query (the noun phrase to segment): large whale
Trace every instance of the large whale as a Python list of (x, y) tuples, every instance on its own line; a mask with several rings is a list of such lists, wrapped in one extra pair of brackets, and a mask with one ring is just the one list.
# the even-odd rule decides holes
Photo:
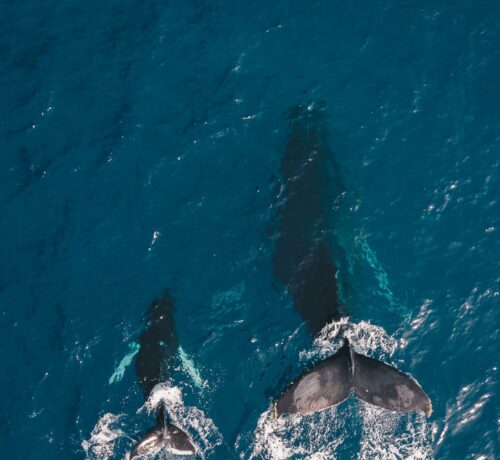
[[(341, 301), (341, 291), (338, 280), (343, 258), (342, 252), (335, 240), (332, 230), (332, 212), (344, 190), (338, 167), (329, 149), (326, 116), (325, 110), (311, 106), (291, 109), (289, 116), (289, 133), (280, 171), (283, 183), (279, 207), (279, 225), (273, 259), (274, 274), (283, 284), (292, 298), (296, 309), (303, 319), (310, 334), (314, 336), (327, 324), (349, 314), (346, 303)], [(343, 345), (334, 355), (320, 362), (297, 378), (282, 394), (273, 406), (274, 413), (279, 416), (284, 413), (308, 414), (341, 403), (352, 393), (365, 402), (393, 411), (402, 412), (422, 411), (429, 416), (432, 410), (431, 401), (415, 380), (390, 365), (355, 352), (347, 339), (343, 337)]]
[[(146, 328), (139, 338), (140, 347), (135, 360), (135, 367), (139, 383), (146, 400), (157, 384), (167, 381), (168, 377), (168, 371), (172, 364), (178, 349), (178, 343), (173, 318), (174, 302), (166, 290), (160, 299), (153, 302), (148, 312)], [(164, 406), (157, 407), (155, 426), (147, 432), (131, 451), (129, 459), (150, 455), (162, 449), (172, 454), (179, 455), (195, 455), (197, 450), (190, 438), (185, 432), (170, 422)]]

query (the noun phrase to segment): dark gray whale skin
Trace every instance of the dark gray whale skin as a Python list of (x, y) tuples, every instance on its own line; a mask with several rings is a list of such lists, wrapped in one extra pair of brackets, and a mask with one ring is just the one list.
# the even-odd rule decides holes
[[(273, 259), (274, 274), (287, 288), (294, 302), (295, 307), (304, 320), (310, 333), (314, 336), (329, 322), (340, 319), (341, 310), (336, 279), (337, 267), (332, 254), (332, 241), (328, 218), (336, 200), (340, 199), (345, 190), (336, 164), (328, 147), (328, 137), (325, 114), (322, 110), (296, 107), (289, 114), (290, 124), (287, 142), (280, 171), (283, 182), (282, 204), (279, 208), (279, 229)], [(335, 256), (342, 256), (340, 247)]]
[(146, 318), (146, 328), (139, 337), (139, 343), (140, 347), (135, 360), (135, 368), (139, 384), (143, 392), (145, 398), (147, 398), (152, 390), (157, 384), (165, 381), (168, 377), (168, 370), (176, 354), (178, 347), (178, 343), (173, 316), (174, 308), (174, 303), (168, 291), (164, 291), (163, 295), (160, 299), (153, 301), (148, 312)]
[[(289, 131), (280, 171), (283, 183), (280, 197), (277, 236), (272, 260), (275, 276), (286, 288), (293, 301), (295, 307), (313, 337), (328, 323), (348, 314), (347, 305), (343, 305), (340, 300), (338, 268), (346, 256), (336, 242), (331, 227), (335, 221), (335, 211), (345, 191), (338, 167), (328, 146), (328, 136), (326, 112), (323, 108), (296, 106), (289, 112)], [(430, 416), (432, 409), (431, 401), (415, 380), (393, 367), (381, 362), (354, 352), (345, 337), (343, 345), (336, 354), (322, 361), (296, 379), (284, 392), (273, 406), (275, 414), (292, 413), (306, 414), (330, 407), (343, 401), (352, 393), (366, 402), (397, 412), (421, 411)]]
[[(164, 291), (163, 295), (160, 299), (153, 301), (146, 317), (146, 328), (139, 338), (140, 347), (135, 359), (135, 366), (137, 377), (146, 400), (157, 383), (165, 382), (168, 378), (168, 370), (172, 365), (178, 349), (178, 344), (173, 317), (174, 303), (168, 291)], [(162, 448), (169, 452), (179, 455), (195, 455), (197, 450), (187, 434), (169, 421), (163, 406), (157, 409), (155, 426), (146, 433), (143, 437), (134, 447), (130, 454), (130, 459), (151, 454)]]

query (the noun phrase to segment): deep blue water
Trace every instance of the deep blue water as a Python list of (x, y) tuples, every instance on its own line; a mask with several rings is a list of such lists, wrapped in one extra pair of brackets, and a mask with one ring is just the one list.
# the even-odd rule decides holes
[[(498, 394), (500, 243), (499, 3), (492, 0), (319, 2), (279, 1), (147, 2), (101, 1), (0, 1), (0, 139), (0, 270), (1, 352), (0, 457), (7, 459), (121, 458), (152, 421), (139, 408), (144, 404), (132, 365), (125, 366), (143, 329), (144, 314), (153, 299), (168, 287), (176, 298), (176, 326), (185, 357), (172, 376), (185, 401), (172, 407), (204, 448), (206, 458), (459, 458), (492, 459), (499, 455)], [(328, 348), (329, 336), (321, 343), (311, 344), (296, 312), (273, 278), (271, 227), (276, 210), (272, 203), (286, 138), (286, 113), (292, 105), (325, 102), (328, 111), (331, 149), (342, 171), (352, 206), (343, 221), (344, 248), (355, 266), (352, 289), (357, 293), (350, 312), (358, 349), (392, 363), (415, 376), (431, 397), (435, 409), (429, 420), (420, 415), (398, 416), (351, 401), (294, 425), (274, 426), (262, 414), (288, 381)]]

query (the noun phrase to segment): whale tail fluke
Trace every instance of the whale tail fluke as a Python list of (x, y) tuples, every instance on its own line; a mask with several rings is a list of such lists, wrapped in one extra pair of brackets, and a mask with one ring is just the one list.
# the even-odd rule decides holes
[(349, 346), (345, 344), (334, 355), (318, 363), (309, 371), (305, 373), (293, 382), (277, 401), (274, 406), (274, 410), (277, 415), (285, 413), (296, 413), (305, 414), (314, 412), (338, 404), (346, 399), (350, 394), (352, 387), (352, 379), (351, 370), (349, 366)]
[(130, 453), (129, 460), (145, 457), (163, 450), (171, 454), (178, 456), (196, 456), (197, 450), (190, 438), (184, 431), (167, 421), (165, 418), (162, 410), (160, 410), (155, 427), (148, 431), (134, 447)]
[(357, 397), (371, 404), (382, 407), (389, 410), (399, 412), (423, 412), (426, 416), (430, 416), (432, 412), (432, 404), (429, 398), (416, 381), (408, 375), (403, 373), (394, 367), (369, 357), (357, 353), (353, 353), (355, 366), (353, 383), (355, 393)]
[(292, 413), (307, 414), (328, 408), (345, 400), (353, 390), (357, 397), (368, 403), (401, 413), (417, 411), (422, 412), (429, 416), (432, 411), (431, 401), (415, 380), (394, 367), (369, 357), (354, 352), (346, 338), (344, 344), (334, 355), (318, 363), (311, 369), (303, 374), (289, 386), (274, 405), (275, 414)]

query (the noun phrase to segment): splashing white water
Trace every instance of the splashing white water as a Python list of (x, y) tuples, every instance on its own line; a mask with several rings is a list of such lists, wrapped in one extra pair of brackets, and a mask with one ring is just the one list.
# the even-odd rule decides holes
[(360, 414), (362, 421), (363, 432), (361, 441), (360, 452), (358, 458), (362, 460), (380, 459), (391, 460), (407, 459), (412, 460), (425, 460), (433, 458), (431, 443), (431, 434), (430, 425), (423, 414), (411, 414), (403, 415), (395, 413), (364, 403), (360, 403)]
[[(212, 420), (206, 417), (202, 411), (196, 408), (187, 406), (183, 401), (181, 390), (177, 387), (164, 382), (155, 386), (146, 402), (137, 412), (146, 412), (153, 415), (162, 404), (170, 421), (188, 434), (198, 450), (199, 455), (203, 460), (206, 454), (222, 443), (222, 437)], [(131, 447), (132, 436), (126, 433), (131, 430), (129, 417), (122, 414), (118, 415), (106, 413), (99, 420), (92, 431), (90, 438), (82, 442), (82, 447), (86, 455), (86, 460), (107, 460), (116, 457), (117, 453)], [(163, 458), (159, 451), (153, 458)], [(128, 459), (128, 454), (124, 457)]]
[(345, 317), (336, 322), (328, 323), (318, 334), (314, 340), (312, 349), (300, 352), (300, 361), (309, 362), (313, 360), (323, 359), (335, 353), (343, 343), (342, 336), (348, 339), (355, 351), (364, 354), (371, 354), (375, 351), (391, 357), (396, 350), (398, 343), (397, 339), (387, 334), (383, 328), (364, 321), (357, 323), (350, 323), (349, 318)]
[(110, 413), (105, 413), (99, 420), (92, 431), (89, 439), (82, 442), (82, 447), (86, 455), (86, 459), (91, 460), (106, 460), (113, 457), (115, 454), (115, 448), (118, 440), (122, 438), (129, 438), (119, 426), (122, 421), (123, 415), (117, 415)]
[(203, 412), (197, 408), (188, 406), (183, 401), (182, 394), (180, 389), (167, 383), (160, 383), (154, 387), (148, 399), (138, 412), (145, 410), (149, 413), (155, 413), (159, 406), (163, 405), (170, 421), (176, 426), (188, 433), (199, 452), (200, 457), (204, 458), (207, 453), (222, 443), (222, 437), (220, 433), (212, 420), (205, 416)]
[(254, 434), (254, 441), (251, 454), (241, 453), (239, 458), (275, 460), (301, 459), (305, 458), (319, 460), (335, 459), (334, 452), (345, 439), (344, 419), (337, 414), (337, 408), (331, 408), (304, 418), (297, 415), (290, 415), (275, 417), (270, 410), (263, 413), (259, 419)]

